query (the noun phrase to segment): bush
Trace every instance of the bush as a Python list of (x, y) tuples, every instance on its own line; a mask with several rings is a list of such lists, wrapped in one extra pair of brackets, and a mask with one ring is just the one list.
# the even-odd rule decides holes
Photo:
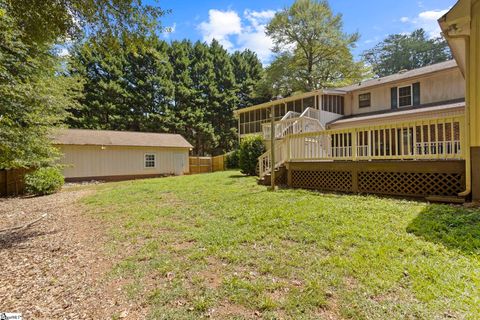
[(239, 165), (242, 173), (248, 175), (256, 175), (256, 170), (259, 157), (265, 152), (265, 147), (262, 138), (259, 136), (248, 136), (243, 139), (240, 144), (239, 157)]
[(64, 178), (62, 174), (58, 168), (52, 167), (47, 167), (43, 168), (40, 168), (33, 172), (26, 175), (25, 179), (26, 187), (27, 192), (37, 195), (46, 195), (54, 193), (61, 189), (64, 183)]
[(227, 169), (236, 169), (240, 168), (239, 163), (239, 150), (235, 150), (227, 154), (226, 159), (226, 165)]

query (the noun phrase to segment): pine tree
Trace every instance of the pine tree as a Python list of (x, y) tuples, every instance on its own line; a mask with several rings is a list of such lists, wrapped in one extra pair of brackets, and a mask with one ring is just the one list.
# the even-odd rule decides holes
[(186, 39), (182, 41), (173, 41), (170, 46), (168, 51), (170, 63), (174, 71), (172, 78), (174, 89), (174, 96), (171, 107), (169, 111), (170, 117), (167, 118), (171, 121), (169, 125), (172, 131), (182, 134), (188, 141), (193, 141), (194, 134), (195, 130), (191, 125), (187, 125), (187, 120), (189, 117), (190, 108), (194, 93), (193, 84), (190, 73), (192, 61), (191, 62), (193, 48), (192, 43)]
[(236, 122), (233, 113), (237, 105), (236, 86), (236, 82), (230, 57), (226, 50), (222, 47), (218, 41), (213, 40), (210, 46), (210, 51), (214, 68), (214, 80), (215, 90), (213, 91), (209, 106), (210, 108), (211, 121), (215, 129), (215, 132), (219, 139), (219, 144), (217, 150), (214, 150), (214, 153), (223, 153), (231, 149), (236, 142), (236, 134), (235, 126)]
[(215, 109), (211, 105), (213, 98), (217, 93), (215, 82), (215, 77), (214, 66), (208, 46), (204, 43), (196, 42), (193, 47), (192, 55), (191, 76), (192, 81), (193, 97), (190, 102), (190, 106), (186, 121), (187, 125), (193, 128), (194, 132), (193, 141), (197, 155), (203, 155), (209, 153), (218, 146), (219, 138), (216, 134), (212, 119), (215, 115), (211, 111)]
[(71, 110), (73, 116), (67, 121), (71, 127), (98, 129), (125, 130), (162, 132), (169, 131), (168, 120), (169, 109), (172, 101), (174, 88), (171, 79), (173, 72), (168, 57), (167, 51), (168, 45), (157, 38), (130, 35), (122, 38), (110, 38), (90, 39), (85, 43), (78, 46), (72, 51), (71, 68), (72, 74), (78, 74), (85, 78), (84, 95), (79, 102), (83, 105), (81, 109)]
[(127, 93), (127, 105), (130, 112), (129, 130), (138, 131), (163, 132), (169, 132), (171, 129), (167, 119), (173, 98), (174, 88), (172, 81), (173, 70), (170, 64), (168, 54), (168, 44), (155, 37), (142, 40), (146, 43), (140, 46), (129, 47), (128, 43), (124, 45), (124, 49), (127, 53), (123, 80), (123, 84)]
[(265, 102), (265, 99), (257, 95), (256, 90), (264, 74), (264, 71), (261, 63), (257, 56), (253, 51), (247, 49), (241, 52), (237, 51), (231, 57), (232, 64), (237, 85), (237, 107), (240, 109), (260, 103)]

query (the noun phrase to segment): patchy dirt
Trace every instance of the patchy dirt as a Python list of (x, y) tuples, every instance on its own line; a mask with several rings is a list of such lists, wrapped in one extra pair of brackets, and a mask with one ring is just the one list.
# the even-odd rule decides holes
[(0, 251), (1, 257), (0, 280), (0, 312), (21, 312), (25, 319), (111, 319), (113, 315), (139, 319), (144, 318), (146, 311), (140, 307), (129, 303), (122, 292), (122, 283), (108, 279), (107, 274), (117, 259), (105, 255), (104, 246), (107, 240), (104, 223), (84, 213), (78, 200), (93, 191), (88, 188), (71, 190), (67, 189), (57, 194), (43, 197), (0, 199), (0, 229), (26, 224), (47, 213), (47, 217), (27, 229), (0, 233)]

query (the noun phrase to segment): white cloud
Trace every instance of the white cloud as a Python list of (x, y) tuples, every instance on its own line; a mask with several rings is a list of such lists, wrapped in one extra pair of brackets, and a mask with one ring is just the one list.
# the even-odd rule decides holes
[(238, 38), (238, 44), (241, 50), (249, 49), (257, 53), (260, 60), (265, 63), (268, 63), (272, 55), (273, 42), (271, 38), (266, 35), (265, 30), (267, 23), (276, 15), (274, 10), (257, 11), (245, 10), (244, 13), (244, 17), (250, 24), (243, 28), (242, 32)]
[(411, 25), (415, 28), (422, 28), (425, 30), (429, 37), (433, 38), (439, 36), (441, 31), (437, 21), (438, 19), (448, 12), (449, 9), (445, 9), (443, 10), (432, 10), (424, 11), (420, 12), (417, 16), (412, 18), (408, 17), (401, 17), (400, 20), (403, 23), (407, 23)]
[(249, 49), (257, 53), (260, 60), (264, 63), (268, 63), (272, 55), (271, 49), (273, 46), (273, 42), (265, 33), (266, 26), (275, 14), (274, 10), (257, 11), (249, 10), (244, 11), (242, 17), (235, 11), (220, 11), (212, 8), (209, 12), (209, 20), (199, 24), (198, 28), (202, 34), (204, 41), (211, 42), (215, 37), (228, 51)]
[(437, 22), (437, 20), (448, 12), (448, 9), (444, 9), (446, 10), (441, 10), (435, 11), (437, 10), (427, 11), (422, 12), (419, 14), (419, 18), (426, 21), (433, 21)]
[(240, 34), (242, 30), (241, 23), (241, 19), (237, 12), (233, 11), (222, 11), (214, 9), (210, 9), (209, 12), (209, 20), (206, 22), (202, 22), (198, 27), (201, 32), (203, 36), (204, 41), (210, 42), (214, 39), (218, 40), (227, 50), (231, 50), (233, 48), (233, 44), (229, 38), (232, 35), (236, 35)]

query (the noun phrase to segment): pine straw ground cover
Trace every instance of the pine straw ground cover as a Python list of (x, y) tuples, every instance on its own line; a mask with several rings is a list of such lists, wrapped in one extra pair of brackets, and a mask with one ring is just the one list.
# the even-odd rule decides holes
[(446, 318), (475, 319), (480, 313), (480, 211), (459, 207), (363, 196), (325, 194), (299, 190), (281, 190), (273, 194), (255, 183), (255, 179), (230, 172), (108, 184), (96, 187), (97, 192), (83, 200), (88, 212), (105, 223), (110, 240), (105, 252), (112, 257), (123, 256), (107, 276), (119, 280), (126, 298), (146, 308), (150, 319), (196, 319), (206, 317), (217, 319), (438, 319)]

